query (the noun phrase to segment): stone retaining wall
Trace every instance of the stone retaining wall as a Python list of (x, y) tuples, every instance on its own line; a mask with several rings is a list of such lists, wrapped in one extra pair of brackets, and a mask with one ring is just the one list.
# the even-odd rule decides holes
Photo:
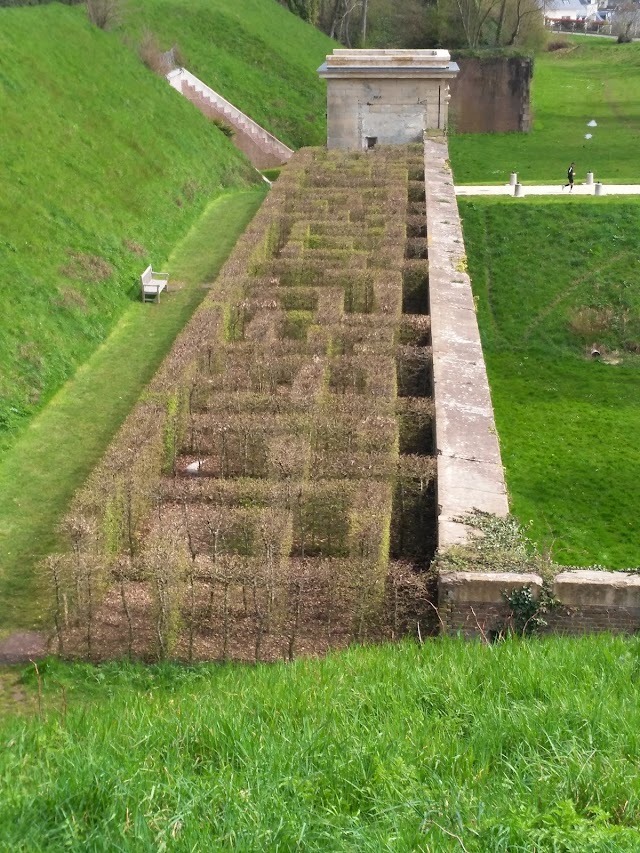
[[(640, 575), (617, 572), (578, 570), (560, 573), (553, 581), (551, 592), (559, 604), (543, 616), (547, 623), (546, 632), (570, 634), (574, 635), (604, 631), (634, 633), (640, 631)], [(542, 587), (542, 578), (536, 574), (452, 572), (441, 574), (438, 583), (438, 600), (440, 617), (445, 631), (471, 637), (481, 636), (490, 637), (500, 630), (509, 619), (509, 609), (503, 594), (529, 585), (537, 598)]]
[[(466, 271), (466, 256), (445, 138), (433, 136), (425, 140), (425, 180), (429, 273), (429, 300), (432, 340), (435, 450), (437, 457), (438, 545), (440, 551), (468, 541), (473, 532), (458, 519), (476, 509), (502, 516), (508, 515), (508, 503), (487, 378), (469, 277)], [(640, 575), (613, 572), (578, 570), (557, 574), (551, 592), (560, 604), (544, 616), (549, 632), (575, 634), (603, 631), (632, 632), (640, 631)], [(511, 614), (503, 594), (529, 585), (537, 597), (544, 583), (538, 574), (451, 572), (441, 574), (438, 584), (438, 609), (444, 631), (488, 638), (503, 629)]]
[(170, 85), (189, 100), (204, 114), (211, 119), (221, 121), (234, 131), (232, 141), (249, 159), (258, 170), (281, 166), (292, 157), (294, 152), (278, 139), (259, 125), (186, 69), (182, 68), (175, 68), (165, 76)]
[(461, 72), (450, 83), (451, 99), (449, 110), (450, 127), (461, 133), (514, 132), (528, 132), (531, 128), (530, 97), (530, 84), (533, 68), (531, 59), (524, 57), (488, 57), (483, 59), (475, 58), (462, 58), (458, 60)]
[(211, 119), (220, 121), (228, 126), (233, 132), (232, 141), (238, 149), (244, 153), (256, 169), (266, 169), (279, 167), (283, 165), (283, 156), (272, 150), (255, 136), (251, 135), (238, 124), (233, 118), (226, 114), (202, 94), (198, 94), (194, 89), (186, 84), (183, 84), (183, 94), (205, 115)]

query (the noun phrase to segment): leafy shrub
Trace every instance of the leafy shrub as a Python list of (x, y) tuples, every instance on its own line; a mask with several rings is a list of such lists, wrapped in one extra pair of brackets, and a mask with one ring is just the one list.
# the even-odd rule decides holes
[(231, 138), (234, 136), (235, 132), (233, 128), (221, 120), (217, 118), (212, 118), (211, 121), (223, 134), (229, 138)]
[(558, 602), (553, 596), (550, 591), (548, 582), (545, 582), (538, 596), (534, 595), (533, 588), (529, 585), (503, 593), (503, 598), (508, 605), (510, 612), (508, 622), (500, 633), (503, 636), (510, 633), (526, 636), (537, 633), (548, 624), (543, 616), (552, 608), (557, 606)]

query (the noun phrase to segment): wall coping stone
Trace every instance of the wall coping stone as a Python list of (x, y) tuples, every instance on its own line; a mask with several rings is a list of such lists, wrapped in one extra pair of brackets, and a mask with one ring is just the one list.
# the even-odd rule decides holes
[(325, 78), (361, 76), (386, 77), (404, 77), (408, 76), (433, 77), (447, 79), (454, 78), (460, 70), (457, 63), (452, 61), (448, 50), (439, 49), (335, 49), (332, 54), (326, 56), (325, 61), (318, 69), (319, 76)]
[(542, 587), (543, 581), (541, 576), (535, 573), (455, 571), (457, 572), (442, 572), (438, 578), (438, 601), (439, 607), (469, 603), (486, 603), (499, 605), (504, 603), (503, 592), (524, 587), (530, 585), (534, 597), (538, 595)]
[(565, 606), (578, 608), (599, 607), (631, 609), (640, 607), (640, 575), (617, 572), (590, 570), (575, 570), (558, 574), (553, 581), (553, 593)]
[(448, 146), (444, 138), (426, 135), (424, 143), (429, 275), (429, 301), (432, 337), (435, 423), (435, 448), (437, 459), (438, 544), (439, 550), (469, 541), (471, 530), (459, 520), (476, 509), (505, 517), (509, 510), (500, 451), (470, 280), (466, 270), (466, 257), (461, 225), (451, 171), (448, 165)]
[[(626, 573), (591, 570), (573, 570), (559, 573), (552, 582), (552, 594), (563, 607), (583, 611), (593, 608), (608, 610), (640, 610), (640, 575)], [(472, 603), (484, 603), (499, 604), (503, 602), (503, 591), (530, 585), (535, 595), (541, 589), (543, 581), (541, 575), (530, 573), (454, 571), (441, 573), (438, 579), (438, 599), (440, 607)]]

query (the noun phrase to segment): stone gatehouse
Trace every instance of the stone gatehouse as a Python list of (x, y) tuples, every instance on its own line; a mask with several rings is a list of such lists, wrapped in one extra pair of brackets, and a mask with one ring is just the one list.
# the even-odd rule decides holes
[(327, 82), (327, 98), (328, 148), (360, 150), (379, 144), (404, 144), (422, 141), (424, 130), (445, 130), (448, 122), (449, 82), (458, 72), (458, 67), (447, 50), (358, 50), (336, 49), (317, 71)]

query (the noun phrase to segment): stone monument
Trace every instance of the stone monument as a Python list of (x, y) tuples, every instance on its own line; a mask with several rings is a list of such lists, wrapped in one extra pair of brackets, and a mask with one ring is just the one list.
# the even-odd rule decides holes
[(401, 50), (379, 49), (365, 50), (335, 49), (318, 70), (319, 75), (327, 81), (327, 147), (359, 150), (373, 147), (377, 144), (403, 144), (422, 141), (424, 130), (445, 130), (447, 126), (449, 97), (449, 80), (455, 77), (459, 69), (447, 50)]

